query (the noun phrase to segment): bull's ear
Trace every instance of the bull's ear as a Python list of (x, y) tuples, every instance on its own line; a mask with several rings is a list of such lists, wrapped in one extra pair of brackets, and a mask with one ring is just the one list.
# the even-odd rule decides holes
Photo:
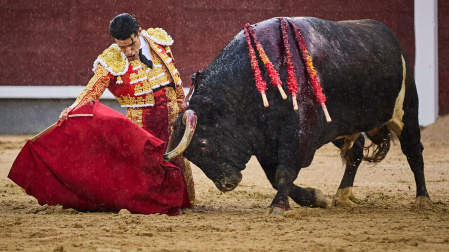
[(202, 77), (202, 73), (204, 73), (200, 70), (199, 70), (191, 76), (192, 84), (196, 89), (199, 88), (200, 82), (201, 84)]

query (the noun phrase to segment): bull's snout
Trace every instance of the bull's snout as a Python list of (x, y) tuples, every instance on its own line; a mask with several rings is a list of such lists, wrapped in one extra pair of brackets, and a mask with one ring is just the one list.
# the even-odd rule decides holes
[(222, 184), (220, 190), (224, 192), (228, 191), (232, 191), (234, 189), (238, 186), (238, 183), (224, 183), (226, 184)]
[(215, 184), (220, 191), (225, 192), (234, 190), (239, 184), (240, 183), (242, 178), (241, 175), (239, 176), (236, 175), (231, 177), (223, 179), (222, 181), (215, 183)]

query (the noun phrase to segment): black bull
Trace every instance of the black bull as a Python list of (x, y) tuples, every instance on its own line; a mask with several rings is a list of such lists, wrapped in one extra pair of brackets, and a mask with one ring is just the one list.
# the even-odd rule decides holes
[[(308, 76), (291, 28), (288, 29), (292, 55), (299, 84), (298, 102), (299, 110), (293, 111), (291, 97), (284, 101), (277, 89), (272, 87), (260, 58), (259, 63), (268, 86), (267, 95), (270, 107), (264, 107), (259, 93), (256, 88), (244, 33), (237, 34), (202, 72), (197, 73), (194, 83), (196, 87), (187, 109), (196, 112), (197, 126), (190, 143), (183, 155), (200, 168), (215, 184), (220, 191), (233, 190), (242, 179), (241, 172), (252, 155), (256, 156), (268, 178), (277, 193), (270, 207), (276, 215), (289, 208), (288, 196), (300, 205), (325, 207), (327, 203), (323, 194), (317, 189), (299, 187), (293, 184), (301, 168), (309, 166), (317, 149), (327, 143), (332, 142), (343, 151), (346, 162), (346, 170), (336, 195), (335, 205), (346, 205), (355, 200), (352, 188), (357, 169), (364, 156), (365, 135), (378, 145), (377, 158), (370, 161), (380, 161), (388, 152), (391, 130), (398, 136), (402, 149), (414, 174), (417, 189), (415, 207), (430, 207), (431, 203), (426, 189), (418, 117), (418, 99), (412, 71), (404, 51), (392, 31), (379, 21), (367, 20), (332, 22), (315, 18), (285, 18), (300, 28), (327, 100), (326, 104), (333, 122), (327, 123), (321, 106), (315, 102), (315, 96), (307, 80)], [(287, 75), (281, 29), (278, 18), (257, 23), (253, 27), (269, 58), (279, 73), (285, 90)], [(179, 143), (185, 129), (181, 114), (175, 123), (171, 145)]]

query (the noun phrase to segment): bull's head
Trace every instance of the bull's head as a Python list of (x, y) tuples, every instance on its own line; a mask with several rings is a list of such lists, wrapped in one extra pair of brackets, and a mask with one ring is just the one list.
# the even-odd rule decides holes
[[(212, 103), (212, 99), (196, 94), (192, 97), (189, 109), (179, 115), (173, 126), (173, 133), (170, 140), (169, 146), (178, 146), (170, 152), (166, 154), (166, 160), (184, 151), (183, 155), (201, 169), (207, 177), (211, 179), (220, 191), (229, 191), (234, 189), (240, 182), (242, 178), (241, 172), (251, 156), (251, 149), (246, 140), (239, 132), (242, 126), (239, 126), (233, 113), (227, 114), (217, 110)], [(198, 125), (194, 124), (198, 119)]]

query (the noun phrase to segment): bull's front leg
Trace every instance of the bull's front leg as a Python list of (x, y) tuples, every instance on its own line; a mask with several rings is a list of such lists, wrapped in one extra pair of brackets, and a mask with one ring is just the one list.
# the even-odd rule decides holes
[(290, 208), (289, 201), (289, 196), (298, 204), (302, 206), (313, 207), (320, 207), (324, 208), (327, 207), (327, 201), (325, 196), (320, 190), (313, 188), (304, 188), (297, 186), (293, 183), (297, 176), (299, 171), (291, 169), (286, 168), (285, 166), (279, 165), (276, 171), (275, 178), (275, 185), (273, 185), (278, 191), (270, 206), (268, 210), (268, 214), (272, 214), (276, 216), (281, 215)]
[(268, 210), (268, 214), (279, 215), (290, 208), (289, 201), (289, 196), (298, 204), (302, 206), (315, 207), (327, 207), (327, 200), (320, 190), (312, 188), (302, 188), (293, 184), (297, 177), (301, 168), (302, 161), (302, 157), (299, 144), (298, 137), (293, 129), (297, 127), (297, 118), (293, 117), (289, 117), (291, 121), (286, 121), (281, 130), (276, 141), (271, 140), (264, 147), (264, 152), (260, 153), (256, 155), (270, 182), (277, 191), (277, 193)]
[(289, 201), (289, 196), (291, 189), (293, 185), (294, 178), (296, 178), (298, 174), (293, 174), (293, 172), (280, 164), (276, 170), (275, 179), (275, 188), (277, 189), (277, 193), (270, 206), (268, 210), (268, 214), (272, 214), (276, 216), (282, 215), (284, 211), (288, 210), (290, 208)]
[(257, 156), (258, 160), (267, 176), (274, 189), (278, 191), (269, 208), (268, 209), (267, 214), (277, 215), (281, 215), (284, 211), (290, 209), (288, 196), (292, 198), (296, 203), (302, 206), (315, 207), (326, 207), (327, 203), (326, 198), (320, 190), (312, 188), (302, 188), (292, 183), (297, 177), (300, 169), (289, 169), (287, 166), (279, 164), (277, 156), (276, 148), (265, 148), (269, 151)]

